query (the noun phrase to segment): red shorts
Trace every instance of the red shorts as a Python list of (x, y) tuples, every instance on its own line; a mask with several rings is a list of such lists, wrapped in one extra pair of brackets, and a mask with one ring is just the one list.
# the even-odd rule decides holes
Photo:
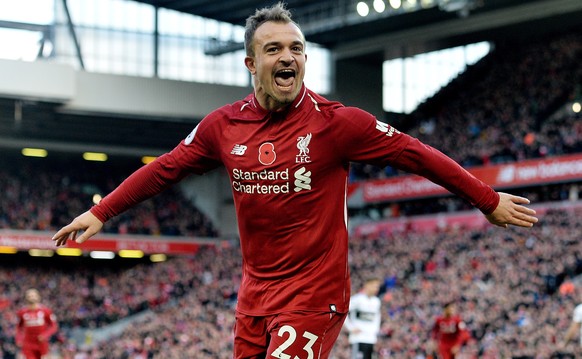
[(455, 358), (455, 354), (453, 354), (452, 350), (455, 345), (453, 344), (439, 344), (439, 353), (441, 358), (444, 359), (453, 359)]
[(23, 356), (27, 359), (40, 359), (49, 352), (49, 346), (48, 342), (32, 343), (28, 343), (25, 341), (22, 347), (22, 352)]
[(339, 334), (346, 316), (344, 313), (316, 312), (299, 311), (261, 317), (249, 316), (237, 312), (234, 330), (234, 359), (287, 358), (324, 359), (328, 357)]

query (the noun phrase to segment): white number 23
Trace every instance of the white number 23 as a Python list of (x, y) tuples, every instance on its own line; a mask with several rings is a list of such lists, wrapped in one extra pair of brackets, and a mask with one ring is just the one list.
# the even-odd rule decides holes
[[(290, 355), (283, 353), (288, 348), (295, 342), (297, 335), (296, 330), (292, 326), (288, 325), (284, 325), (279, 329), (278, 333), (277, 333), (279, 337), (284, 337), (287, 332), (288, 338), (270, 355), (276, 358), (283, 359), (291, 359)], [(312, 347), (318, 338), (317, 336), (307, 331), (302, 334), (304, 338), (308, 339), (307, 344), (303, 348), (304, 351), (307, 352), (307, 359), (313, 359), (314, 355)], [(297, 356), (296, 355), (294, 359), (302, 359)]]

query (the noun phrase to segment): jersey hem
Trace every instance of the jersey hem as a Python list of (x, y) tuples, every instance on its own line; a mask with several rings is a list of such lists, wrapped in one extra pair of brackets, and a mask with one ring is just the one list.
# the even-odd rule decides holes
[(304, 307), (294, 307), (292, 308), (287, 308), (283, 310), (263, 311), (242, 310), (238, 308), (235, 309), (236, 312), (244, 315), (256, 317), (270, 316), (285, 313), (301, 311), (309, 312), (330, 313), (347, 314), (348, 311), (331, 310), (330, 308), (322, 308), (316, 309), (318, 308)]

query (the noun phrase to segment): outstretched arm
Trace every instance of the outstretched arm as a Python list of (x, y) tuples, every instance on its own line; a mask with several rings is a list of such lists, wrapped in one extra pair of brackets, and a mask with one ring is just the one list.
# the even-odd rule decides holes
[(526, 198), (501, 192), (496, 192), (488, 185), (475, 177), (453, 160), (441, 152), (412, 138), (398, 159), (400, 167), (410, 172), (421, 175), (438, 184), (468, 201), (483, 212), (490, 223), (505, 228), (509, 225), (525, 227), (531, 227), (538, 221), (534, 210), (523, 206), (531, 202)]
[(117, 188), (88, 211), (78, 216), (69, 224), (60, 229), (52, 238), (57, 246), (65, 245), (68, 239), (74, 240), (78, 243), (82, 243), (100, 231), (106, 221), (139, 203), (161, 192), (184, 177), (187, 173), (183, 167), (178, 166), (172, 155), (166, 154), (155, 161), (137, 170), (121, 183)]
[(510, 225), (513, 225), (523, 227), (531, 227), (538, 221), (535, 210), (523, 206), (531, 202), (526, 198), (505, 193), (499, 192), (500, 199), (498, 205), (492, 213), (486, 215), (487, 220), (491, 223), (498, 226), (506, 228)]

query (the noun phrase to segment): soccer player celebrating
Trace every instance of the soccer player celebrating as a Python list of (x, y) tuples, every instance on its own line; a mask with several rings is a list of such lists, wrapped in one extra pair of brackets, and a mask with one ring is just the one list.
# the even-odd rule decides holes
[(461, 318), (456, 312), (456, 306), (454, 302), (449, 302), (444, 305), (443, 314), (436, 319), (431, 332), (431, 337), (437, 341), (438, 347), (439, 357), (443, 359), (453, 359), (459, 352), (463, 344), (467, 342), (470, 338), (470, 335), (466, 329), (466, 325)]
[(17, 345), (21, 347), (22, 353), (26, 359), (41, 359), (49, 352), (49, 341), (52, 335), (56, 333), (58, 329), (56, 318), (51, 309), (41, 304), (41, 297), (37, 289), (28, 289), (25, 293), (26, 306), (17, 312), (18, 320), (16, 338)]
[(339, 334), (348, 311), (351, 290), (348, 266), (348, 238), (346, 208), (346, 188), (350, 161), (394, 167), (424, 176), (470, 202), (484, 213), (491, 223), (504, 227), (511, 225), (530, 227), (536, 222), (535, 211), (525, 206), (529, 201), (525, 198), (497, 192), (473, 176), (444, 154), (383, 122), (363, 110), (328, 100), (308, 89), (303, 83), (307, 58), (305, 36), (283, 4), (279, 3), (271, 7), (260, 9), (247, 19), (245, 33), (245, 64), (253, 79), (254, 91), (244, 99), (222, 107), (208, 114), (184, 140), (168, 153), (136, 171), (98, 204), (59, 230), (52, 238), (59, 247), (70, 239), (82, 243), (101, 230), (104, 222), (142, 201), (155, 195), (191, 174), (202, 174), (221, 166), (225, 167), (230, 178), (238, 222), (243, 261), (242, 281), (238, 295), (234, 333), (234, 358), (327, 358)]

